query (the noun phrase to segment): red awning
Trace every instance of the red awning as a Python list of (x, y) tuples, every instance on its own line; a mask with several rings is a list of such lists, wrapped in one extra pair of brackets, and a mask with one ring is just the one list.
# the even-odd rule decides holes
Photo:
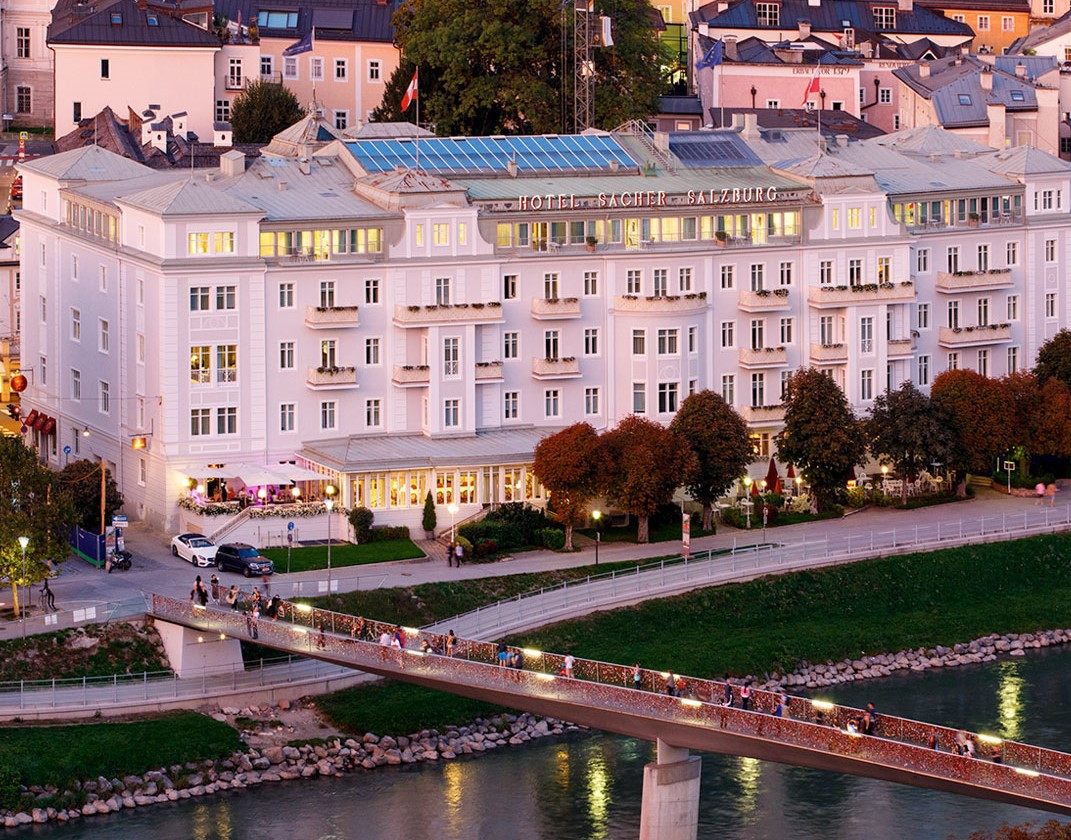
[(40, 414), (36, 409), (30, 411), (28, 415), (24, 419), (24, 425), (29, 426), (33, 426)]
[(45, 435), (50, 435), (55, 432), (56, 424), (56, 419), (48, 416), (41, 431)]
[(40, 431), (43, 429), (46, 423), (50, 419), (46, 414), (41, 413), (37, 417), (32, 426), (35, 430)]

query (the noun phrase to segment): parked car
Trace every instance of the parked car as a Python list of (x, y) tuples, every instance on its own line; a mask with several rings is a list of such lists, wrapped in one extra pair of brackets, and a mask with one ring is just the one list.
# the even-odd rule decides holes
[(196, 533), (188, 533), (175, 536), (171, 542), (171, 552), (173, 556), (179, 557), (199, 567), (207, 567), (214, 564), (217, 551), (217, 546), (204, 535)]
[(273, 574), (274, 570), (273, 562), (262, 556), (254, 547), (244, 543), (228, 543), (219, 546), (215, 556), (216, 567), (223, 571), (234, 571), (239, 572), (248, 577), (256, 575)]

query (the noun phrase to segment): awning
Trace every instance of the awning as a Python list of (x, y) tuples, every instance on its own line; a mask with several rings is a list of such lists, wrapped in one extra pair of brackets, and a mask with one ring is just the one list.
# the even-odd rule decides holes
[(290, 483), (283, 476), (266, 467), (254, 465), (240, 465), (230, 470), (231, 474), (241, 480), (248, 486), (260, 486)]
[(24, 419), (22, 423), (28, 427), (32, 427), (40, 415), (39, 411), (33, 408), (27, 415)]
[(308, 481), (329, 480), (329, 477), (323, 474), (304, 467), (291, 464), (273, 464), (268, 468), (273, 472), (277, 474), (283, 479), (283, 483), (295, 483), (299, 481)]
[(32, 424), (32, 428), (38, 431), (42, 431), (46, 423), (50, 418), (46, 415), (40, 412)]
[(184, 468), (180, 471), (185, 475), (191, 478), (204, 479), (211, 479), (230, 478), (235, 476), (236, 468), (227, 468), (216, 465), (200, 465), (191, 467)]
[(50, 435), (55, 432), (56, 422), (55, 418), (50, 417), (46, 417), (46, 421), (41, 430), (44, 435)]

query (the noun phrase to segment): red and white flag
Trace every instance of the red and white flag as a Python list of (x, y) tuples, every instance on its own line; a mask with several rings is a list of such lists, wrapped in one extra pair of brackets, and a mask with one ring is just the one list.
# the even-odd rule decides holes
[(416, 69), (409, 85), (405, 92), (401, 102), (401, 109), (403, 112), (407, 110), (413, 102), (417, 100), (418, 96), (418, 69)]
[(820, 92), (820, 78), (816, 73), (810, 80), (804, 93), (801, 105), (806, 106), (809, 98), (813, 95), (818, 95)]

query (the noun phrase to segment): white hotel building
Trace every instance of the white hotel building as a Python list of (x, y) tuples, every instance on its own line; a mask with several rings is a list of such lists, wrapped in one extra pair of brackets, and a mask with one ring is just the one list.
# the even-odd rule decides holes
[(925, 388), (941, 370), (959, 366), (996, 376), (1032, 364), (1039, 344), (1070, 321), (1071, 165), (1027, 147), (998, 153), (938, 129), (920, 129), (863, 142), (820, 140), (815, 132), (769, 131), (744, 122), (730, 130), (666, 135), (440, 139), (359, 140), (322, 144), (299, 157), (225, 155), (220, 171), (157, 172), (92, 146), (25, 163), (22, 221), (22, 370), (31, 371), (24, 412), (39, 412), (29, 439), (52, 466), (76, 456), (102, 458), (116, 468), (130, 515), (170, 529), (219, 527), (178, 505), (191, 477), (242, 474), (286, 461), (328, 476), (340, 487), (342, 504), (372, 507), (378, 522), (418, 526), (425, 492), (460, 507), (459, 519), (490, 502), (543, 497), (527, 466), (541, 436), (581, 419), (606, 429), (633, 412), (667, 423), (688, 393), (709, 387), (723, 394), (746, 418), (764, 457), (779, 426), (781, 385), (796, 368), (812, 365), (831, 373), (861, 413), (881, 391), (910, 379)]

